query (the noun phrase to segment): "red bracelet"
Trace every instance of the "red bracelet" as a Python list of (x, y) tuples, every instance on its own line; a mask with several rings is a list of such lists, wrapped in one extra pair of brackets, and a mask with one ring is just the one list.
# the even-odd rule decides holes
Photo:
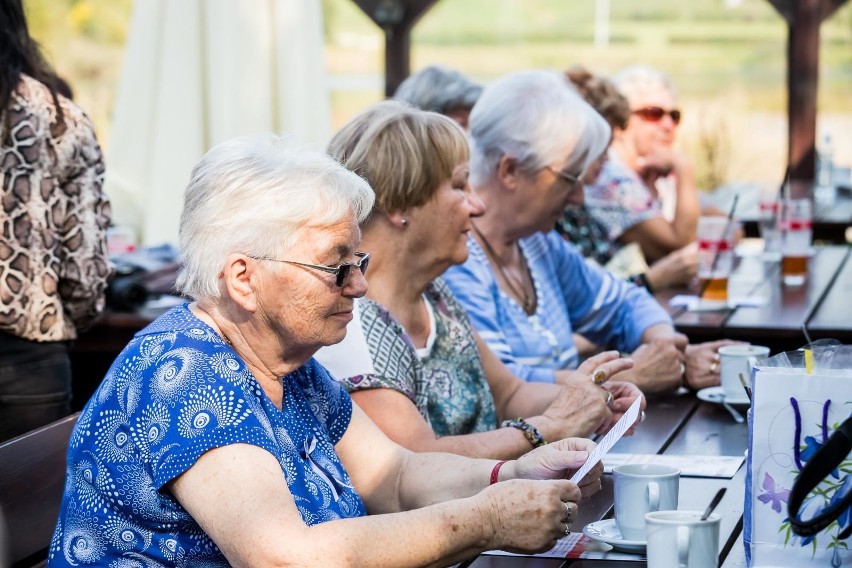
[(500, 468), (507, 462), (504, 460), (502, 461), (498, 461), (494, 466), (491, 472), (490, 479), (490, 486), (498, 482), (498, 476)]

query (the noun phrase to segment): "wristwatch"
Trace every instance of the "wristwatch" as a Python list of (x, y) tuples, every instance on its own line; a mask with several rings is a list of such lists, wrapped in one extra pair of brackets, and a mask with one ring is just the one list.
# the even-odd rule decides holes
[(518, 418), (514, 420), (505, 420), (501, 422), (501, 427), (512, 427), (521, 430), (533, 448), (537, 448), (546, 444), (546, 442), (542, 434), (538, 431), (536, 427), (521, 418)]

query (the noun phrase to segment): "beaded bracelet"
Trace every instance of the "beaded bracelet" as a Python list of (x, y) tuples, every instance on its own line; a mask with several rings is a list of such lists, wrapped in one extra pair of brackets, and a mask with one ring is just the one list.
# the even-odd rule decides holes
[(514, 420), (503, 420), (500, 427), (512, 427), (521, 430), (533, 448), (537, 448), (546, 444), (546, 442), (543, 436), (534, 425), (530, 424), (521, 418)]

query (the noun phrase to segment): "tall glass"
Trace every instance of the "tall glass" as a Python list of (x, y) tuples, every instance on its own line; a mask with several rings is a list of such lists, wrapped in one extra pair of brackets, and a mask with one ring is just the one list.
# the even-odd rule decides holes
[(737, 224), (724, 217), (714, 216), (703, 216), (698, 219), (697, 233), (698, 255), (698, 275), (702, 300), (726, 302), (728, 295), (728, 280), (733, 267), (734, 257), (734, 236)]
[(784, 284), (794, 286), (802, 285), (805, 281), (807, 275), (808, 261), (811, 251), (812, 237), (812, 207), (810, 199), (787, 199), (782, 202), (781, 220), (782, 242), (781, 246), (782, 258), (781, 272)]
[(759, 215), (758, 222), (760, 235), (764, 243), (764, 260), (780, 260), (781, 239), (781, 235), (779, 218), (780, 206), (779, 198), (777, 190), (773, 187), (771, 191), (767, 189), (761, 192), (759, 202)]

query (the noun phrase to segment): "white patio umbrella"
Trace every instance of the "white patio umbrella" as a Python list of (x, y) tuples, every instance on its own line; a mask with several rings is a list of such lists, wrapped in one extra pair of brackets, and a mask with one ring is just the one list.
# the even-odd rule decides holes
[(183, 192), (193, 165), (214, 144), (236, 136), (268, 131), (292, 133), (297, 141), (322, 148), (330, 133), (328, 94), (324, 65), (321, 2), (297, 0), (140, 0), (135, 2), (123, 69), (112, 119), (107, 155), (106, 191), (112, 200), (115, 224), (133, 227), (142, 244), (176, 243)]

